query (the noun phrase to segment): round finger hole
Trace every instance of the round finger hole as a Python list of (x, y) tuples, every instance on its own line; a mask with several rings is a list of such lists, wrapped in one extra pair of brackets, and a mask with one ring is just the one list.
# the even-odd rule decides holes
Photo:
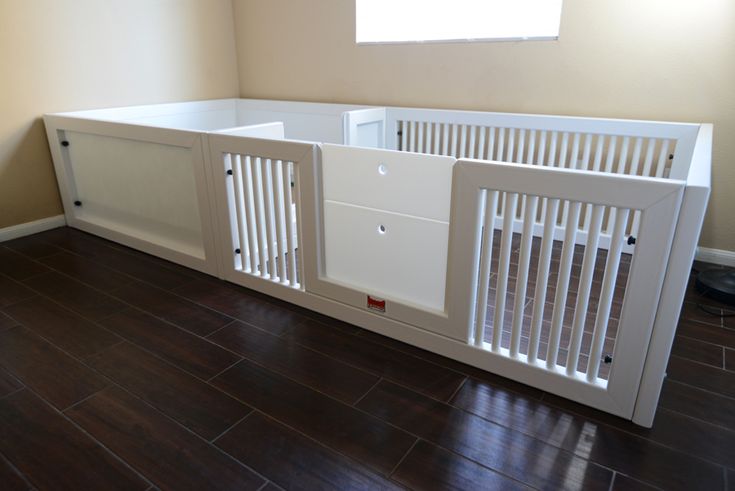
[(378, 226), (378, 233), (383, 234), (387, 233), (386, 232), (386, 227), (382, 224)]
[(380, 175), (386, 175), (387, 173), (387, 166), (384, 164), (380, 164), (378, 167), (378, 171)]

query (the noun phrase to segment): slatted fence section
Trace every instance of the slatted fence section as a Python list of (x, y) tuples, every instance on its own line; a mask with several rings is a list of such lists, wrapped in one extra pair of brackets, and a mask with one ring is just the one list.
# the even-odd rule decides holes
[[(648, 177), (664, 178), (669, 176), (677, 143), (675, 139), (655, 137), (639, 137), (582, 132), (566, 131), (411, 120), (396, 120), (398, 151), (434, 154), (473, 159), (518, 163), (546, 167), (552, 167)], [(556, 218), (558, 226), (576, 225), (579, 231), (587, 233), (591, 227), (592, 207), (586, 204), (580, 212), (579, 221), (568, 222), (569, 204), (563, 204), (558, 211)], [(601, 236), (604, 244), (608, 242), (616, 222), (615, 210), (611, 210), (602, 216)], [(637, 236), (640, 220), (640, 213), (636, 212), (629, 215), (624, 231), (626, 236)], [(516, 219), (513, 224), (515, 230), (520, 231), (523, 227), (527, 199), (523, 198), (520, 206), (516, 208)], [(539, 228), (546, 216), (547, 200), (541, 198), (541, 206), (537, 207), (537, 214), (530, 217)], [(502, 216), (504, 200), (498, 202), (498, 217)], [(633, 248), (625, 247), (627, 253)]]
[(299, 204), (295, 197), (298, 192), (298, 177), (294, 170), (294, 162), (238, 153), (222, 153), (227, 178), (228, 202), (236, 263), (235, 268), (244, 273), (287, 285), (294, 288), (300, 288), (297, 257)]
[[(625, 225), (633, 210), (558, 199), (548, 199), (540, 235), (534, 230), (532, 217), (538, 213), (542, 199), (538, 196), (484, 189), (482, 198), (484, 213), (474, 341), (477, 346), (488, 344), (494, 353), (506, 352), (513, 359), (523, 354), (530, 364), (542, 360), (550, 370), (560, 365), (570, 376), (581, 370), (591, 382), (599, 378), (607, 379), (613, 349), (631, 256), (621, 254), (625, 240)], [(590, 228), (583, 246), (577, 243), (578, 228), (574, 226), (586, 206), (592, 207)], [(609, 251), (599, 249), (604, 215), (616, 215)], [(514, 233), (510, 224), (521, 203), (525, 204), (523, 228), (522, 233)], [(558, 224), (557, 216), (562, 209), (568, 209), (563, 240), (556, 240)], [(505, 211), (502, 221), (493, 220), (490, 211), (497, 210), (497, 203), (503, 201)]]

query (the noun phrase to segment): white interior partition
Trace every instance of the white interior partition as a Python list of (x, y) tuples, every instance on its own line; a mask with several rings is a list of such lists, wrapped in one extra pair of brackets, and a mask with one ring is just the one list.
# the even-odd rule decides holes
[(230, 99), (47, 115), (45, 120), (68, 224), (262, 292), (646, 425), (651, 426), (709, 193), (712, 129), (709, 125), (252, 100)]

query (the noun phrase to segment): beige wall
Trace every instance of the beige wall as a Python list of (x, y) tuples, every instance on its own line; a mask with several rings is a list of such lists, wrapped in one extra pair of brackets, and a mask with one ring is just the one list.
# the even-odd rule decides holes
[(650, 119), (715, 123), (715, 135), (713, 196), (700, 245), (735, 251), (735, 3), (731, 0), (564, 0), (560, 41), (546, 42), (361, 46), (354, 44), (354, 0), (234, 0), (241, 96), (339, 102)]
[(45, 112), (237, 96), (238, 88), (231, 0), (0, 0), (0, 228), (59, 214), (62, 210), (41, 117)]

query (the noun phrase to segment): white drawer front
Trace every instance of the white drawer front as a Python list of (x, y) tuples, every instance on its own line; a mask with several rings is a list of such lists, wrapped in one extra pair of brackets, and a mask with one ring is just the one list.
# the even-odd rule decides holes
[(324, 144), (322, 148), (322, 172), (324, 199), (441, 221), (449, 222), (451, 192), (452, 170), (455, 159), (450, 157), (427, 155), (378, 149), (370, 149)]
[(406, 302), (424, 308), (442, 311), (444, 306), (449, 223), (418, 218), (345, 204), (325, 201), (324, 214), (326, 274), (329, 279), (388, 300)]

